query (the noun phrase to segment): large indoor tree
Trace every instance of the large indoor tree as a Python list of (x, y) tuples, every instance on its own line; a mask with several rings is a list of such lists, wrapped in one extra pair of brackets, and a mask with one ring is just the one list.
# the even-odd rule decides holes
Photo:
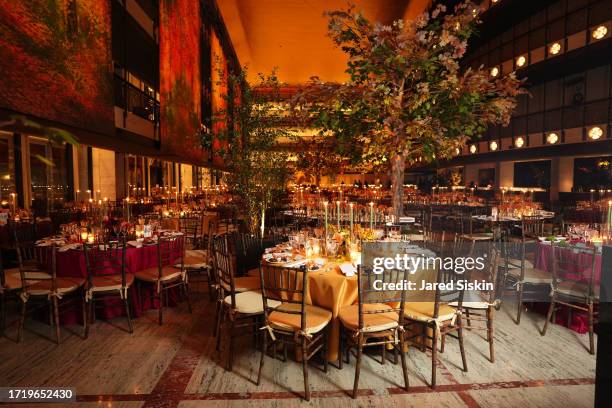
[(375, 167), (390, 166), (393, 211), (398, 218), (401, 214), (405, 165), (450, 158), (472, 138), (480, 136), (490, 124), (507, 124), (516, 105), (516, 96), (524, 91), (514, 73), (495, 77), (482, 67), (462, 69), (459, 63), (466, 51), (468, 40), (476, 32), (479, 8), (469, 2), (460, 4), (451, 12), (441, 4), (408, 23), (398, 20), (389, 25), (370, 22), (352, 6), (345, 10), (328, 12), (330, 37), (348, 56), (347, 72), (349, 79), (346, 83), (325, 83), (315, 77), (295, 97), (293, 103), (297, 112), (307, 112), (322, 134), (333, 133), (335, 151), (355, 163)]

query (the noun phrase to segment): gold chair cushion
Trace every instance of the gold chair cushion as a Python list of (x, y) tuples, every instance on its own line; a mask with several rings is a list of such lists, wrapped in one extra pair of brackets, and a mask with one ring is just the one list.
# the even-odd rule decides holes
[[(292, 303), (284, 303), (277, 307), (278, 311), (274, 311), (269, 314), (269, 322), (273, 329), (277, 329), (285, 331), (294, 332), (301, 330), (301, 314), (296, 314), (284, 313), (280, 310), (295, 311), (299, 312), (301, 309), (301, 305)], [(315, 334), (319, 332), (331, 321), (332, 313), (328, 310), (312, 305), (306, 305), (304, 310), (306, 318), (305, 321), (305, 334)]]
[[(85, 278), (69, 277), (58, 277), (56, 280), (56, 292), (62, 295), (70, 293), (81, 287), (85, 282)], [(42, 280), (28, 286), (27, 290), (30, 295), (38, 296), (51, 294), (52, 288), (52, 280)]]
[[(22, 288), (21, 274), (19, 268), (12, 268), (4, 270), (5, 276), (5, 289), (10, 291)], [(34, 284), (41, 280), (48, 280), (53, 279), (51, 275), (45, 272), (41, 271), (25, 271), (25, 277), (29, 282), (29, 284)]]
[[(245, 276), (243, 277), (238, 277), (234, 278), (235, 290), (237, 292), (242, 292), (260, 290), (261, 286), (260, 276)], [(230, 291), (230, 287), (224, 282), (222, 284), (226, 291)]]
[[(248, 291), (235, 294), (235, 309), (238, 313), (247, 314), (259, 314), (263, 313), (263, 302), (261, 292), (257, 291)], [(268, 307), (276, 307), (280, 305), (280, 302), (272, 300), (268, 300)], [(224, 300), (225, 304), (231, 307), (231, 295), (227, 295)]]
[[(524, 273), (525, 271), (523, 282), (527, 283), (536, 284), (550, 284), (552, 280), (552, 275), (545, 271), (535, 268), (525, 268)], [(513, 269), (508, 273), (520, 282), (521, 272), (520, 268), (518, 269)]]
[[(380, 313), (363, 313), (363, 332), (377, 332), (392, 329), (398, 326), (399, 315), (389, 306), (384, 304), (364, 304), (363, 307), (364, 312), (371, 311), (379, 311), (388, 310), (388, 312)], [(350, 305), (340, 309), (338, 317), (344, 326), (348, 329), (354, 331), (359, 330), (359, 312), (358, 305)]]
[[(92, 287), (89, 289), (94, 292), (100, 292), (116, 290), (122, 290), (122, 279), (121, 275), (117, 274), (113, 274), (111, 275), (104, 275), (96, 276), (92, 277)], [(126, 287), (130, 287), (133, 283), (135, 278), (133, 274), (130, 273), (126, 273)]]
[(159, 281), (164, 282), (182, 278), (181, 277), (181, 271), (173, 267), (169, 266), (163, 267), (162, 270), (161, 279), (159, 276), (159, 269), (157, 266), (138, 271), (133, 275), (138, 279), (149, 282), (155, 282)]
[(434, 314), (435, 302), (407, 302), (404, 306), (404, 314), (406, 318), (413, 320), (429, 322), (435, 320), (442, 322), (452, 320), (456, 314), (456, 309), (449, 305), (440, 303), (439, 306), (438, 318), (434, 320)]

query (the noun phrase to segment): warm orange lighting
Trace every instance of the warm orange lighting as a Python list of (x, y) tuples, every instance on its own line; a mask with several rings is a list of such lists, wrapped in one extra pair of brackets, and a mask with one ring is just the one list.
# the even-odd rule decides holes
[(456, 148), (455, 151), (456, 155), (460, 155), (461, 154), (461, 150), (458, 148)]
[(515, 140), (515, 147), (520, 148), (524, 146), (525, 142), (524, 138), (522, 137), (517, 137)]
[(499, 68), (497, 67), (493, 67), (490, 71), (490, 75), (493, 77), (497, 77), (499, 74)]
[(525, 56), (519, 56), (516, 60), (516, 65), (519, 67), (521, 67), (525, 65), (527, 61), (527, 60)]
[(591, 128), (588, 133), (589, 138), (593, 140), (597, 140), (601, 138), (603, 135), (603, 131), (600, 127), (594, 126), (596, 127)]
[(498, 147), (498, 143), (496, 141), (492, 141), (489, 146), (491, 151), (497, 151)]
[(603, 25), (600, 25), (592, 31), (592, 38), (598, 40), (603, 38), (607, 35), (608, 31), (607, 27)]
[(477, 146), (474, 144), (472, 144), (469, 149), (472, 154), (473, 154), (477, 152)]
[(554, 43), (549, 46), (549, 53), (552, 55), (557, 55), (561, 50), (561, 44), (557, 42)]
[(548, 135), (546, 139), (549, 144), (555, 144), (558, 142), (559, 138), (559, 136), (555, 133), (554, 132), (549, 134)]

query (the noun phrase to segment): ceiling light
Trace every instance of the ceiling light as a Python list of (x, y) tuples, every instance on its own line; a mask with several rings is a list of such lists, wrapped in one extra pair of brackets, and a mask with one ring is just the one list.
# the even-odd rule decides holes
[(491, 151), (496, 151), (498, 148), (498, 143), (496, 141), (492, 141), (489, 146)]
[(549, 46), (549, 53), (552, 55), (557, 55), (561, 50), (561, 44), (557, 42), (556, 42)]
[(519, 56), (516, 60), (516, 65), (519, 67), (521, 67), (525, 65), (527, 61), (527, 60), (525, 56)]
[(592, 31), (592, 38), (596, 39), (597, 40), (604, 38), (607, 34), (608, 30), (606, 26), (602, 25), (601, 25)]
[(559, 138), (559, 136), (555, 133), (554, 132), (549, 134), (548, 135), (546, 139), (549, 144), (555, 144), (558, 142)]
[(517, 137), (515, 140), (515, 147), (520, 148), (524, 146), (525, 142), (524, 138), (522, 137)]
[(497, 67), (492, 67), (490, 71), (490, 75), (493, 77), (497, 77), (499, 74), (499, 68)]
[(597, 140), (601, 138), (603, 135), (603, 130), (599, 127), (596, 126), (596, 127), (591, 128), (588, 133), (589, 138), (593, 140)]
[(472, 144), (469, 149), (472, 154), (473, 154), (477, 152), (477, 146), (474, 144)]

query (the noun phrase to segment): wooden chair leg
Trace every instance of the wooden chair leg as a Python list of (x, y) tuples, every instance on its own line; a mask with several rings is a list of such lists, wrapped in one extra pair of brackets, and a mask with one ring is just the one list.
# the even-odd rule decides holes
[(54, 320), (56, 331), (56, 342), (59, 346), (61, 340), (60, 338), (61, 334), (60, 332), (59, 311), (58, 300), (57, 296), (53, 296), (52, 300), (53, 306), (53, 312)]
[(385, 364), (386, 356), (386, 344), (382, 344), (381, 355), (381, 365), (383, 365)]
[(466, 372), (468, 371), (467, 365), (467, 361), (465, 352), (464, 341), (463, 332), (462, 321), (460, 316), (459, 315), (457, 319), (458, 329), (458, 337), (460, 350), (462, 361), (463, 367), (463, 371)]
[(555, 295), (553, 294), (550, 301), (545, 321), (541, 334), (543, 336), (546, 334), (549, 323), (551, 320), (552, 316), (555, 306)]
[(521, 323), (520, 322), (522, 311), (523, 303), (522, 305), (523, 289), (523, 285), (519, 284), (519, 288), (517, 292), (517, 313), (515, 322), (517, 325)]
[(362, 332), (358, 336), (356, 345), (357, 349), (356, 363), (354, 383), (352, 397), (354, 400), (357, 396), (358, 388), (359, 384), (360, 370), (361, 363), (363, 350), (363, 345), (364, 341)]
[(490, 363), (494, 363), (495, 359), (494, 354), (494, 340), (493, 317), (493, 307), (489, 306), (486, 313), (487, 315), (487, 335), (489, 344), (490, 354)]
[(47, 303), (48, 303), (48, 322), (50, 326), (53, 326), (54, 324), (53, 304), (53, 303), (51, 299), (49, 299)]
[(266, 330), (264, 330), (263, 333), (263, 343), (261, 351), (260, 362), (257, 379), (256, 385), (259, 386), (260, 384), (263, 366), (264, 364), (265, 354), (267, 350), (267, 340), (268, 334)]
[(307, 341), (306, 337), (302, 336), (302, 359), (303, 371), (305, 396), (305, 400), (308, 401), (310, 400), (310, 392), (308, 374), (308, 358), (307, 360), (308, 352)]
[(409, 379), (407, 369), (406, 357), (405, 352), (405, 343), (403, 333), (400, 333), (399, 350), (400, 357), (402, 366), (402, 370), (404, 378), (405, 386), (405, 390), (408, 391), (409, 389)]
[(88, 326), (89, 328), (88, 319), (88, 314), (87, 310), (88, 306), (86, 299), (86, 291), (84, 288), (83, 291), (81, 299), (82, 314), (84, 329), (84, 339), (88, 339)]
[(467, 326), (468, 331), (471, 327), (470, 312), (469, 308), (464, 308), (466, 320)]
[(594, 310), (593, 303), (589, 301), (588, 306), (588, 318), (589, 340), (589, 351), (590, 355), (595, 353), (594, 338)]
[(183, 289), (187, 304), (189, 313), (192, 313), (192, 308), (188, 290), (188, 287), (186, 282), (183, 282), (182, 286), (181, 284), (182, 289)]
[(20, 320), (18, 329), (18, 333), (17, 342), (21, 342), (23, 334), (23, 332), (25, 321), (27, 310), (27, 303), (22, 300), (22, 304)]
[(129, 333), (132, 334), (133, 332), (133, 327), (131, 317), (129, 304), (127, 295), (123, 300), (124, 300), (124, 303), (126, 312), (126, 316), (128, 325)]
[(445, 344), (446, 334), (442, 334), (441, 336), (440, 343), (440, 353), (444, 353), (445, 348)]
[(434, 327), (433, 330), (432, 343), (431, 348), (432, 352), (431, 377), (431, 388), (435, 390), (436, 382), (436, 371), (437, 353), (438, 343), (437, 345), (438, 337), (438, 331), (436, 327)]
[(220, 304), (219, 309), (217, 324), (217, 330), (216, 328), (217, 333), (216, 344), (216, 351), (220, 351), (220, 347), (222, 334), (222, 329), (225, 322), (223, 321), (225, 317), (225, 308), (223, 304)]
[(229, 352), (227, 360), (227, 369), (228, 371), (232, 371), (233, 366), (234, 344), (234, 330), (235, 320), (230, 315), (229, 334), (228, 332), (229, 340), (229, 348), (228, 350)]
[(212, 277), (212, 272), (210, 268), (208, 268), (206, 269), (207, 277), (209, 300), (212, 301), (214, 300), (213, 292)]
[(164, 293), (164, 289), (162, 285), (158, 294), (159, 301), (158, 318), (158, 324), (162, 326), (163, 318), (163, 313)]

